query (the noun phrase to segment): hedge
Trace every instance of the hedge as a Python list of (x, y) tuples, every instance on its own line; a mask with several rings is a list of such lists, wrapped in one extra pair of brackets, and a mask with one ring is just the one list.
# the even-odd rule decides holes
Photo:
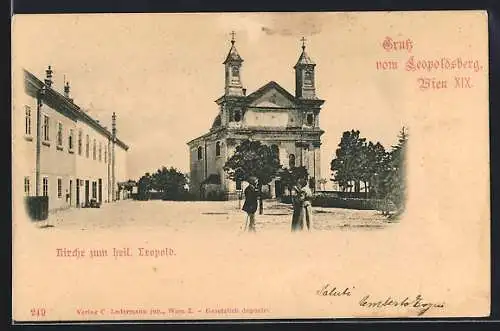
[[(391, 210), (395, 208), (391, 203), (381, 199), (373, 199), (351, 198), (342, 198), (333, 196), (321, 195), (314, 195), (312, 202), (312, 206), (316, 207), (339, 208), (351, 209), (366, 210)], [(291, 196), (285, 196), (280, 199), (281, 202), (286, 203), (291, 203)]]

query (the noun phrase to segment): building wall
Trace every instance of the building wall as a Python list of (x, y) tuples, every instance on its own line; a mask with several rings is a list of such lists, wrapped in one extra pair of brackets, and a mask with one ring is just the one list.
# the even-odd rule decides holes
[[(127, 167), (127, 151), (122, 147), (118, 144), (115, 144), (115, 183), (124, 182), (128, 180)], [(119, 194), (118, 199), (125, 199), (125, 191), (120, 191)]]
[[(50, 210), (65, 208), (69, 207), (71, 202), (69, 189), (70, 183), (75, 173), (76, 166), (75, 162), (74, 151), (69, 148), (68, 139), (70, 130), (75, 130), (76, 124), (74, 120), (70, 119), (54, 109), (45, 104), (41, 107), (41, 123), (42, 125), (40, 159), (40, 166), (42, 193), (43, 191), (43, 177), (48, 178), (49, 206)], [(45, 125), (44, 118), (46, 114), (49, 118), (49, 140), (44, 139), (43, 126)], [(59, 125), (62, 125), (62, 141), (60, 145), (57, 138)], [(36, 139), (34, 141), (36, 145)]]
[[(99, 179), (101, 179), (101, 202), (108, 202), (108, 178), (111, 173), (108, 169), (111, 163), (111, 151), (107, 147), (110, 139), (104, 132), (100, 131), (73, 113), (53, 108), (44, 102), (41, 107), (40, 150), (40, 195), (44, 195), (44, 178), (46, 178), (47, 195), (49, 196), (49, 211), (77, 206), (77, 196), (79, 196), (79, 207), (85, 203), (85, 181), (89, 181), (88, 192), (88, 200), (92, 199), (92, 182), (95, 186), (96, 199), (99, 199)], [(23, 74), (15, 75), (16, 84), (13, 92), (14, 102), (12, 112), (13, 191), (16, 198), (21, 198), (26, 195), (36, 196), (36, 156), (37, 134), (37, 101), (31, 90), (27, 89), (27, 78), (31, 84), (43, 84), (34, 78), (29, 78), (25, 73), (24, 80), (25, 88), (23, 88)], [(127, 152), (123, 147), (117, 146), (116, 161), (116, 183), (127, 180), (126, 167)], [(48, 139), (44, 139), (44, 115), (48, 115)], [(26, 109), (30, 109), (30, 130), (26, 128)], [(89, 157), (86, 156), (85, 137), (89, 135)], [(58, 137), (59, 123), (62, 127), (62, 142), (58, 145)], [(78, 134), (81, 129), (82, 135), (81, 154), (78, 145)], [(93, 153), (93, 142), (95, 138), (96, 144), (96, 154), (94, 160)], [(60, 101), (69, 102), (64, 96), (59, 95)], [(72, 137), (72, 149), (69, 142), (70, 133)], [(77, 187), (77, 180), (82, 183)], [(50, 103), (55, 105), (58, 101)], [(99, 154), (99, 143), (101, 147)]]
[[(82, 121), (77, 121), (76, 144), (76, 163), (75, 184), (78, 178), (79, 185), (77, 189), (75, 185), (75, 207), (77, 202), (76, 195), (78, 190), (79, 199), (78, 200), (80, 206), (94, 198), (99, 201), (99, 180), (101, 180), (101, 202), (109, 202), (108, 197), (108, 163), (111, 162), (108, 154), (105, 158), (105, 153), (107, 149), (108, 141), (108, 137)], [(89, 151), (87, 156), (86, 144), (87, 135), (89, 138)], [(97, 193), (94, 197), (93, 185), (97, 185)], [(95, 160), (93, 147), (94, 139), (96, 143)], [(81, 131), (81, 150), (79, 146), (79, 135)], [(99, 144), (101, 144), (101, 156), (99, 159)], [(87, 190), (86, 185), (88, 185), (88, 193), (86, 193)]]

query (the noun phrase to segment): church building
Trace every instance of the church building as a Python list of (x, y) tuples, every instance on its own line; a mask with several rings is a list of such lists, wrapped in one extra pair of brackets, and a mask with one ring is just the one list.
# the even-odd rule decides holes
[[(219, 111), (214, 120), (212, 126), (208, 132), (188, 142), (190, 153), (190, 190), (202, 199), (206, 199), (208, 192), (207, 187), (228, 199), (234, 199), (242, 188), (242, 183), (237, 183), (229, 179), (223, 168), (226, 161), (234, 154), (236, 147), (244, 140), (249, 139), (259, 141), (277, 150), (281, 164), (288, 168), (303, 166), (308, 170), (310, 184), (315, 189), (321, 189), (316, 179), (321, 175), (320, 160), (321, 135), (325, 132), (320, 127), (319, 116), (324, 100), (319, 99), (316, 94), (315, 77), (315, 64), (306, 52), (305, 39), (302, 37), (302, 51), (294, 67), (295, 75), (295, 94), (291, 94), (276, 82), (270, 81), (252, 93), (247, 94), (241, 75), (243, 59), (236, 50), (234, 32), (230, 49), (224, 62), (225, 78), (224, 94), (215, 101), (219, 107)], [(278, 177), (267, 188), (270, 197), (280, 196), (284, 191)]]

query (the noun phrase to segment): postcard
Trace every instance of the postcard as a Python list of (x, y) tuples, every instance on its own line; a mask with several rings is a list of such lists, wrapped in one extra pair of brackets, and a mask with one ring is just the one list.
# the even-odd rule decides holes
[(490, 218), (488, 60), (488, 20), (486, 11), (411, 11), (401, 12), (77, 14), (14, 15), (12, 26), (12, 72), (13, 322), (67, 321), (228, 320), (429, 317), (482, 317), (490, 315)]

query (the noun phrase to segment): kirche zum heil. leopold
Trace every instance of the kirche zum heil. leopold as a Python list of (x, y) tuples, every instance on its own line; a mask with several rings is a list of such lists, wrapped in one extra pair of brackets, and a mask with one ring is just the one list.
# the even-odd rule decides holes
[[(319, 189), (317, 180), (321, 175), (320, 160), (321, 135), (325, 132), (320, 129), (319, 115), (324, 101), (317, 97), (315, 83), (315, 64), (306, 52), (305, 39), (302, 37), (302, 51), (295, 66), (295, 95), (290, 93), (272, 80), (251, 94), (247, 94), (242, 81), (241, 70), (244, 60), (237, 52), (233, 33), (230, 50), (224, 62), (225, 74), (225, 83), (224, 94), (215, 101), (219, 107), (219, 112), (216, 116), (210, 129), (207, 133), (188, 142), (190, 153), (190, 190), (202, 199), (206, 198), (210, 191), (217, 191), (229, 199), (236, 198), (242, 183), (236, 183), (227, 177), (223, 169), (225, 162), (230, 158), (241, 141), (248, 139), (258, 140), (278, 150), (281, 164), (286, 167), (303, 166), (308, 170), (310, 184)], [(276, 178), (266, 189), (271, 197), (278, 197), (284, 192), (279, 178)]]

